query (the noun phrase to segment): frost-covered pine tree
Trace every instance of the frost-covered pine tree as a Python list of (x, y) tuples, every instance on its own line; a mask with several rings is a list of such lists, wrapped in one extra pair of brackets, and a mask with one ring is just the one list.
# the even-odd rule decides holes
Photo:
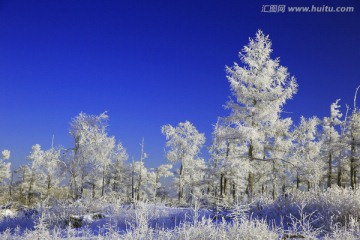
[[(247, 178), (248, 182), (248, 193), (250, 197), (253, 194), (256, 174), (256, 166), (260, 166), (270, 159), (278, 161), (271, 156), (273, 152), (263, 148), (267, 145), (272, 145), (272, 139), (274, 140), (276, 134), (280, 134), (284, 131), (278, 121), (290, 121), (288, 120), (281, 120), (280, 117), (285, 102), (293, 97), (297, 90), (297, 85), (294, 77), (290, 77), (286, 67), (281, 66), (278, 58), (272, 60), (271, 55), (272, 51), (270, 38), (260, 30), (256, 34), (255, 39), (251, 39), (248, 45), (243, 48), (239, 55), (242, 65), (235, 63), (233, 67), (226, 67), (227, 76), (234, 99), (227, 103), (227, 108), (231, 109), (231, 114), (228, 120), (236, 130), (240, 139), (246, 146), (246, 151), (242, 152), (239, 161), (247, 161), (250, 167)], [(273, 129), (273, 127), (278, 127), (281, 129)]]
[[(194, 125), (188, 121), (177, 124), (179, 126), (174, 127), (170, 125), (166, 125), (161, 128), (162, 132), (166, 137), (167, 159), (172, 163), (180, 162), (180, 168), (178, 178), (178, 199), (180, 202), (184, 201), (185, 194), (184, 193), (185, 188), (189, 186), (189, 176), (190, 170), (198, 167), (197, 161), (202, 161), (198, 156), (202, 147), (205, 142), (205, 138), (204, 134), (198, 132)], [(199, 171), (197, 174), (201, 174)]]

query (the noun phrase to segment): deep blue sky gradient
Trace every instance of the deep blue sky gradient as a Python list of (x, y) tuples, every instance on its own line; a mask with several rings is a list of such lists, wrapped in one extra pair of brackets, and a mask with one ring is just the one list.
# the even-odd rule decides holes
[[(51, 147), (51, 138), (55, 134), (55, 145), (72, 147), (72, 140), (68, 132), (70, 120), (82, 111), (91, 114), (99, 114), (106, 110), (110, 116), (110, 134), (122, 141), (130, 156), (139, 159), (141, 138), (145, 137), (145, 150), (149, 155), (145, 165), (152, 167), (165, 163), (164, 150), (165, 139), (160, 130), (161, 126), (169, 123), (175, 125), (181, 121), (190, 120), (201, 132), (205, 132), (209, 146), (212, 127), (218, 117), (229, 114), (223, 107), (230, 94), (229, 85), (225, 76), (225, 65), (231, 66), (235, 60), (239, 62), (238, 53), (258, 29), (262, 29), (273, 41), (274, 57), (280, 57), (282, 65), (288, 67), (290, 73), (296, 76), (299, 86), (299, 93), (285, 105), (286, 117), (291, 116), (296, 123), (301, 115), (308, 117), (315, 115), (322, 117), (329, 115), (329, 105), (338, 98), (342, 98), (341, 105), (352, 104), (354, 92), (360, 81), (360, 0), (303, 1), (287, 0), (282, 1), (272, 0), (242, 1), (238, 0), (176, 1), (163, 0), (149, 1), (104, 1), (76, 0), (32, 1), (26, 0), (0, 1), (0, 107), (1, 111), (0, 130), (0, 149), (8, 148), (12, 151), (11, 161), (14, 167), (24, 163), (32, 145), (38, 143), (46, 149)], [(355, 6), (355, 13), (260, 13), (263, 4), (284, 4), (288, 6)]]

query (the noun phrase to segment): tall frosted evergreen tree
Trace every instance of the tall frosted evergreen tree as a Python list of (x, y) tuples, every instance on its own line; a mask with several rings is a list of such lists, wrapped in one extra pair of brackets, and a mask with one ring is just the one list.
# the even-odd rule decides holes
[(288, 73), (287, 68), (280, 65), (279, 58), (273, 59), (270, 56), (272, 52), (271, 41), (260, 29), (256, 34), (255, 38), (250, 40), (249, 44), (243, 48), (239, 55), (241, 61), (241, 65), (236, 63), (231, 67), (226, 67), (227, 76), (230, 86), (233, 99), (227, 103), (227, 107), (232, 111), (228, 118), (232, 127), (236, 129), (238, 138), (246, 145), (246, 151), (243, 151), (239, 157), (239, 161), (244, 161), (248, 162), (250, 166), (247, 178), (248, 185), (247, 190), (249, 196), (253, 195), (256, 174), (255, 161), (258, 160), (256, 165), (268, 163), (272, 161), (278, 161), (274, 158), (278, 149), (274, 149), (278, 142), (285, 140), (286, 134), (291, 123), (291, 119), (281, 119), (280, 115), (283, 109), (285, 102), (293, 97), (297, 90), (297, 84), (295, 78)]

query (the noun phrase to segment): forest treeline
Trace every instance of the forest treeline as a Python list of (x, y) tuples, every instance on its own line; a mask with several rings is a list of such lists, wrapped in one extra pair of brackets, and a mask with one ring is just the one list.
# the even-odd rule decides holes
[[(124, 145), (108, 134), (108, 116), (106, 112), (99, 115), (89, 115), (82, 112), (71, 120), (69, 131), (73, 141), (72, 148), (51, 147), (43, 150), (39, 144), (34, 145), (28, 157), (29, 163), (11, 171), (10, 160), (10, 150), (3, 150), (0, 162), (1, 202), (17, 202), (27, 205), (32, 205), (40, 201), (49, 201), (59, 199), (73, 201), (84, 197), (97, 198), (116, 198), (126, 202), (141, 200), (156, 202), (161, 201), (185, 204), (197, 199), (206, 204), (231, 204), (241, 199), (250, 199), (261, 195), (275, 198), (280, 195), (296, 190), (307, 191), (311, 189), (321, 191), (336, 185), (340, 187), (356, 189), (358, 185), (359, 173), (360, 113), (356, 106), (356, 90), (353, 107), (346, 106), (341, 112), (339, 99), (330, 105), (328, 116), (321, 119), (314, 117), (308, 118), (301, 117), (299, 124), (294, 124), (291, 118), (283, 118), (283, 108), (287, 101), (295, 95), (298, 87), (295, 77), (291, 76), (286, 67), (280, 65), (279, 58), (271, 58), (272, 49), (269, 37), (259, 30), (239, 54), (240, 62), (226, 68), (226, 74), (230, 87), (232, 98), (225, 104), (230, 115), (218, 118), (213, 130), (211, 144), (208, 148), (204, 148), (205, 138), (204, 133), (199, 133), (194, 125), (188, 121), (179, 123), (177, 126), (167, 125), (161, 127), (161, 131), (166, 139), (166, 157), (170, 163), (148, 170), (143, 163), (147, 156), (142, 141), (140, 158), (130, 161)], [(200, 151), (209, 151), (209, 159), (201, 158)]]

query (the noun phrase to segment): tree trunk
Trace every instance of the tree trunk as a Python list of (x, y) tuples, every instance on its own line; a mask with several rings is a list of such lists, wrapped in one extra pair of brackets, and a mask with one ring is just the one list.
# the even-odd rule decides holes
[[(247, 188), (248, 197), (251, 199), (253, 195), (254, 179), (253, 172), (252, 174), (251, 169), (248, 174), (248, 190)], [(248, 154), (249, 159), (250, 163), (253, 161), (253, 148), (252, 141), (250, 141), (250, 144)]]
[(233, 199), (235, 202), (236, 198), (236, 185), (234, 181), (232, 185), (232, 191)]
[(139, 177), (136, 190), (137, 196), (136, 198), (138, 202), (140, 199), (140, 192), (142, 181), (142, 166), (140, 165), (139, 173)]
[(102, 187), (101, 196), (104, 196), (105, 180), (105, 167), (104, 167), (102, 175)]
[(158, 170), (157, 169), (156, 176), (155, 184), (154, 195), (154, 203), (156, 200), (156, 198), (158, 194), (158, 183), (160, 182), (160, 178)]
[(276, 196), (276, 189), (275, 191), (276, 187), (275, 182), (273, 182), (272, 195), (273, 200), (275, 200)]
[(31, 176), (31, 178), (30, 179), (28, 192), (27, 197), (27, 204), (30, 205), (31, 203), (33, 192), (32, 194), (33, 184), (35, 179), (35, 175), (32, 171)]
[(118, 190), (118, 186), (119, 178), (118, 180), (118, 175), (117, 172), (113, 180), (113, 185), (112, 190), (115, 192), (119, 191)]
[(282, 191), (283, 195), (285, 195), (286, 189), (286, 185), (284, 183), (282, 186)]
[(94, 200), (95, 196), (95, 185), (93, 182), (92, 187), (92, 197)]
[(329, 153), (328, 164), (328, 170), (327, 183), (327, 187), (329, 188), (331, 187), (332, 175), (332, 155), (333, 154)]
[(12, 197), (12, 193), (13, 179), (13, 172), (11, 172), (11, 174), (9, 186), (9, 193), (10, 199)]
[(298, 172), (297, 171), (296, 182), (296, 188), (299, 189), (300, 184), (300, 180)]
[(133, 162), (132, 173), (131, 187), (131, 191), (132, 201), (136, 200), (135, 199), (134, 184), (134, 173), (135, 175), (134, 170), (135, 172), (134, 168), (134, 164)]
[(354, 137), (352, 137), (351, 148), (350, 166), (350, 184), (352, 189), (354, 190), (356, 186), (356, 182), (355, 159), (355, 155), (356, 151), (355, 146), (355, 141)]
[(77, 196), (77, 198), (81, 198), (83, 196), (84, 186), (84, 178), (83, 174), (81, 178), (80, 189), (80, 196)]
[(70, 189), (70, 192), (72, 200), (73, 200), (77, 199), (79, 194), (78, 191), (78, 187), (76, 181), (76, 175), (73, 173), (71, 173)]
[(331, 147), (332, 142), (331, 131), (332, 127), (332, 123), (330, 123), (330, 134), (329, 143), (329, 147), (330, 151), (329, 149), (328, 164), (328, 170), (327, 183), (327, 187), (329, 188), (331, 187), (332, 175), (332, 154), (331, 150), (332, 151)]
[(179, 181), (179, 188), (178, 199), (180, 203), (183, 199), (183, 180), (184, 168), (183, 161), (182, 159), (180, 168)]
[(51, 185), (52, 183), (51, 176), (49, 173), (47, 176), (47, 195), (49, 198), (50, 195)]
[(340, 165), (339, 165), (338, 169), (337, 184), (339, 187), (342, 187), (342, 169)]

